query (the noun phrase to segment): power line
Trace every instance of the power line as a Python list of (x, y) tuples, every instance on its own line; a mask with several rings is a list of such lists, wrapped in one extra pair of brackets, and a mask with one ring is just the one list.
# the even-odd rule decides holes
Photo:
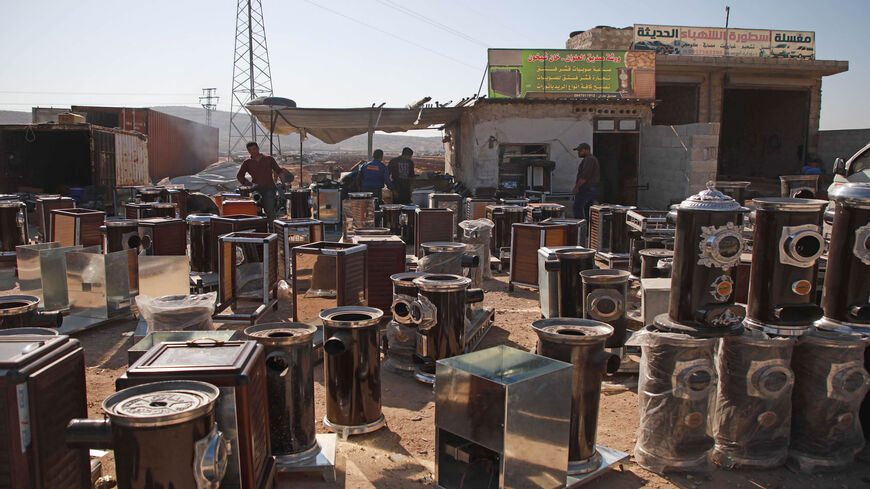
[(489, 45), (460, 31), (432, 19), (423, 14), (421, 14), (398, 4), (390, 0), (375, 0), (381, 4), (424, 22), (428, 24), (469, 42), (485, 47), (489, 47)]
[(98, 95), (121, 96), (183, 96), (190, 97), (193, 92), (154, 93), (138, 93), (130, 92), (126, 93), (122, 92), (66, 92), (44, 91), (10, 91), (0, 90), (0, 94), (16, 94), (39, 95)]
[(402, 41), (431, 53), (455, 62), (477, 71), (479, 68), (464, 62), (451, 56), (431, 49), (418, 43), (394, 34), (377, 27), (341, 13), (328, 7), (326, 7), (317, 3), (312, 0), (304, 0), (308, 3), (317, 7), (354, 22), (367, 27), (376, 31), (383, 35), (386, 35)]

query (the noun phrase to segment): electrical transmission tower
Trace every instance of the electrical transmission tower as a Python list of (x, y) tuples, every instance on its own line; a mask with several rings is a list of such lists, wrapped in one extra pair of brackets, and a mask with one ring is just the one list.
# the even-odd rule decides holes
[(212, 126), (212, 114), (216, 109), (219, 98), (216, 94), (216, 88), (202, 88), (203, 95), (199, 97), (200, 104), (206, 110), (206, 125)]
[[(268, 140), (268, 132), (262, 128), (256, 118), (246, 110), (246, 104), (255, 98), (267, 96), (272, 96), (272, 83), (261, 0), (237, 0), (237, 12), (232, 87), (231, 110), (228, 151), (230, 156), (237, 150), (242, 151), (247, 140), (258, 142), (261, 147), (265, 147)], [(280, 154), (280, 141), (278, 146)]]

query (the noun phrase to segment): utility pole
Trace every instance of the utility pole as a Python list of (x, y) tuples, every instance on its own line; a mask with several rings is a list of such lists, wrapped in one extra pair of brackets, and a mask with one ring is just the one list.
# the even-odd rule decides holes
[[(255, 141), (263, 148), (268, 141), (268, 131), (261, 128), (256, 118), (246, 110), (246, 104), (255, 98), (273, 96), (271, 75), (261, 0), (237, 0), (235, 41), (232, 85), (231, 110), (228, 151), (230, 157), (235, 150), (242, 150), (246, 141)], [(280, 153), (280, 138), (278, 144)]]
[(206, 125), (212, 126), (212, 114), (216, 109), (219, 98), (216, 94), (216, 88), (202, 88), (203, 95), (199, 97), (200, 105), (205, 109), (206, 117)]
[(725, 25), (725, 50), (724, 55), (727, 56), (729, 55), (729, 47), (728, 32), (730, 12), (730, 6), (726, 6), (725, 9), (726, 16)]

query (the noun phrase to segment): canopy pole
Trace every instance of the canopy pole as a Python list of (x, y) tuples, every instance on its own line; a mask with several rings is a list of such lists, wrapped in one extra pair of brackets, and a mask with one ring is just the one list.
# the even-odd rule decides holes
[(299, 188), (302, 188), (302, 184), (303, 162), (303, 131), (305, 130), (300, 130), (299, 135), (299, 157), (300, 161), (299, 164), (300, 168), (299, 177), (298, 184), (299, 182)]
[(270, 148), (270, 156), (273, 155), (273, 136), (276, 119), (275, 111), (271, 108), (270, 119), (270, 133), (269, 138)]
[(368, 128), (367, 135), (367, 161), (370, 161), (372, 156), (373, 150), (373, 135), (374, 131), (373, 126), (373, 109), (376, 104), (372, 104), (369, 114)]

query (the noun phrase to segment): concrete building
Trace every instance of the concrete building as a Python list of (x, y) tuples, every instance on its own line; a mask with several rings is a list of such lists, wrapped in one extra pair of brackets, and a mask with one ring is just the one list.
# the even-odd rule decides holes
[[(566, 201), (574, 182), (578, 160), (572, 149), (580, 142), (589, 142), (602, 165), (601, 201), (662, 209), (700, 189), (711, 179), (746, 179), (760, 182), (776, 179), (779, 175), (797, 173), (808, 156), (819, 151), (819, 120), (822, 77), (847, 71), (849, 62), (767, 57), (655, 54), (655, 99), (551, 98), (492, 98), (480, 100), (466, 109), (460, 119), (445, 126), (446, 168), (467, 186), (483, 193), (502, 187), (521, 169), (511, 162), (522, 158), (554, 161), (552, 192)], [(599, 27), (586, 31), (572, 33), (566, 44), (567, 49), (629, 51), (634, 45), (634, 28)], [(501, 89), (514, 89), (508, 72), (502, 78)]]

